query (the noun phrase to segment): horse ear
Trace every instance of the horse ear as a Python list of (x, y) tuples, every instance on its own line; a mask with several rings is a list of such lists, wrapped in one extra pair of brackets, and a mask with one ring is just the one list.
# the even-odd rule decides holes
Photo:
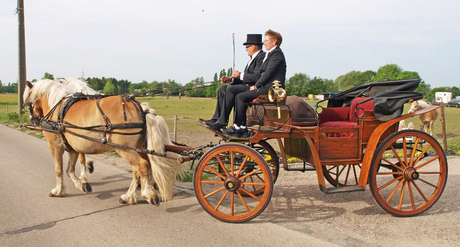
[(30, 88), (34, 87), (33, 86), (33, 85), (30, 81), (26, 81), (26, 85)]

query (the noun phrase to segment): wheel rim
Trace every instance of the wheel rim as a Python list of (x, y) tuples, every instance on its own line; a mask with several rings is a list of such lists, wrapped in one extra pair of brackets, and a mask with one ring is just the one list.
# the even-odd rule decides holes
[(447, 178), (447, 163), (445, 155), (439, 143), (432, 137), (424, 132), (413, 130), (407, 130), (395, 133), (387, 138), (379, 147), (374, 156), (370, 174), (371, 191), (377, 203), (386, 211), (396, 216), (414, 216), (424, 212), (434, 205), (441, 195), (445, 186)]
[[(273, 182), (271, 172), (261, 155), (249, 147), (239, 144), (223, 144), (207, 152), (202, 158), (196, 168), (194, 179), (194, 185), (196, 197), (203, 208), (214, 217), (225, 222), (245, 222), (257, 216), (265, 209), (269, 202), (273, 191)], [(255, 187), (254, 191), (261, 190), (258, 195), (244, 188)], [(247, 180), (251, 175), (254, 180)]]
[(350, 186), (358, 185), (361, 168), (361, 164), (351, 164), (349, 165), (330, 165), (322, 166), (323, 172), (325, 178), (329, 183), (335, 187)]

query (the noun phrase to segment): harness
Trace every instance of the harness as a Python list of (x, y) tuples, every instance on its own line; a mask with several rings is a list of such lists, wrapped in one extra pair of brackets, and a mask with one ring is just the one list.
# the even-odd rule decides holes
[[(143, 112), (140, 102), (127, 95), (120, 95), (122, 103), (122, 113), (125, 123), (115, 124), (111, 123), (101, 108), (100, 103), (101, 99), (110, 96), (102, 95), (85, 95), (81, 93), (76, 93), (60, 100), (40, 121), (38, 125), (45, 131), (56, 133), (60, 134), (67, 151), (75, 151), (65, 137), (64, 133), (66, 133), (91, 141), (112, 146), (114, 147), (126, 149), (141, 153), (154, 155), (168, 158), (166, 154), (158, 153), (153, 150), (148, 150), (145, 148), (135, 148), (107, 141), (107, 134), (130, 135), (141, 135), (145, 138), (144, 147), (147, 147), (145, 135), (146, 135), (146, 113)], [(97, 125), (81, 127), (64, 120), (65, 116), (72, 105), (82, 100), (95, 100), (96, 106), (104, 121), (104, 125)], [(127, 123), (126, 104), (131, 103), (135, 108), (141, 118), (141, 122), (137, 123)], [(77, 129), (103, 133), (101, 139), (94, 138), (77, 133), (70, 129)], [(142, 129), (138, 131), (128, 132), (116, 131), (122, 129)], [(51, 117), (57, 110), (57, 120), (55, 121), (50, 119)]]

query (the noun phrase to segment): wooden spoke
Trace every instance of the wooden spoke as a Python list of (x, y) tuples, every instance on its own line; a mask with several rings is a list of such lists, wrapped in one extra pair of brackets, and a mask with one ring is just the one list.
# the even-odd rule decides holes
[(207, 198), (213, 195), (214, 195), (219, 192), (225, 189), (225, 187), (222, 187), (204, 196), (204, 198)]
[(221, 199), (217, 204), (215, 207), (215, 210), (218, 210), (219, 207), (222, 203), (226, 197), (228, 193), (228, 191), (225, 191), (225, 192)]

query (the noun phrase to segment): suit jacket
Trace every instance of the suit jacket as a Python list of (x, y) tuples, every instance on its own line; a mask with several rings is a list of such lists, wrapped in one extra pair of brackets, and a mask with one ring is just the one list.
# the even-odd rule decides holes
[(234, 79), (232, 85), (241, 84), (243, 84), (254, 85), (261, 75), (261, 70), (265, 54), (266, 53), (261, 50), (253, 60), (250, 65), (245, 67), (244, 72), (243, 80), (242, 80), (238, 77)]
[(278, 46), (275, 49), (268, 53), (268, 57), (263, 64), (261, 70), (261, 76), (258, 80), (255, 85), (258, 88), (265, 88), (268, 92), (268, 88), (272, 86), (273, 81), (278, 80), (280, 81), (283, 88), (285, 87), (286, 67), (287, 67), (284, 55), (282, 51)]

